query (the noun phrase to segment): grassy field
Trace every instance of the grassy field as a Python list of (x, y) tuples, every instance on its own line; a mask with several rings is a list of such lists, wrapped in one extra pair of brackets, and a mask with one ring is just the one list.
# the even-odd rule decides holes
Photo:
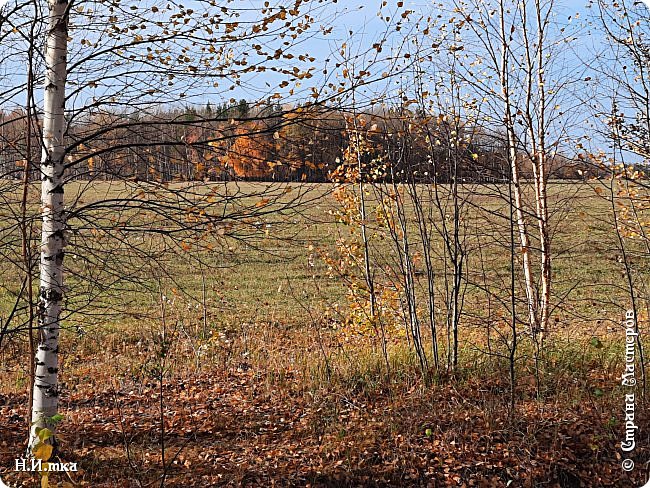
[[(252, 183), (200, 186), (191, 192), (197, 200), (214, 198), (213, 212), (228, 215), (232, 225), (211, 228), (198, 239), (190, 232), (171, 239), (144, 232), (159, 227), (158, 216), (135, 207), (119, 212), (92, 203), (135, 196), (164, 202), (171, 198), (162, 187), (157, 196), (143, 197), (135, 185), (99, 183), (89, 187), (76, 181), (66, 190), (74, 217), (66, 257), (69, 290), (61, 353), (61, 459), (78, 461), (83, 471), (59, 478), (81, 486), (176, 486), (622, 486), (642, 485), (642, 462), (650, 453), (650, 440), (645, 432), (634, 455), (639, 468), (630, 474), (621, 471), (618, 446), (623, 434), (623, 393), (619, 385), (624, 362), (622, 318), (628, 303), (609, 203), (595, 192), (592, 183), (552, 184), (555, 306), (541, 374), (543, 396), (537, 394), (530, 343), (524, 338), (517, 356), (516, 411), (509, 412), (507, 311), (509, 266), (508, 227), (499, 214), (507, 211), (503, 186), (464, 186), (461, 191), (467, 201), (463, 218), (467, 247), (466, 292), (460, 335), (460, 368), (456, 375), (441, 373), (424, 382), (406, 336), (398, 328), (388, 337), (388, 371), (375, 336), (352, 322), (346, 280), (361, 271), (353, 267), (345, 277), (331, 270), (323, 256), (339, 257), (341, 243), (358, 239), (358, 232), (336, 219), (341, 207), (329, 185), (275, 185)], [(25, 450), (28, 359), (24, 333), (16, 333), (3, 345), (0, 401), (0, 475), (6, 483), (34, 486), (38, 477), (12, 472), (13, 460)], [(21, 286), (20, 264), (5, 258), (1, 265), (0, 314), (6, 317)], [(369, 220), (378, 280), (389, 279), (394, 258), (390, 240)], [(6, 224), (0, 234), (6, 258), (16, 254), (19, 242), (12, 240), (15, 193), (7, 189), (0, 216)], [(434, 242), (439, 281), (446, 275), (442, 242)], [(636, 425), (647, 426), (647, 418), (639, 402)], [(368, 209), (377, 209), (377, 195), (368, 192)], [(416, 270), (422, 304), (425, 291), (422, 274)], [(35, 188), (29, 210), (38, 209)], [(446, 311), (442, 305), (437, 313), (442, 322)], [(643, 273), (646, 262), (635, 263)]]

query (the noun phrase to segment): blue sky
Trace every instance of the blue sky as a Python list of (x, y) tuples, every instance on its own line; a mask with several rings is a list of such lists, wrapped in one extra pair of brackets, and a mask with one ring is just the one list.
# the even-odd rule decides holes
[[(284, 102), (289, 96), (289, 90), (294, 87), (294, 99), (309, 99), (310, 88), (327, 82), (340, 83), (344, 66), (336, 67), (336, 63), (346, 58), (358, 56), (360, 61), (350, 68), (361, 70), (374, 52), (366, 54), (372, 45), (383, 40), (387, 31), (392, 33), (381, 56), (391, 54), (390, 50), (400, 45), (409, 34), (404, 31), (396, 33), (394, 28), (396, 10), (413, 9), (412, 20), (422, 15), (435, 17), (438, 13), (445, 20), (454, 14), (449, 10), (440, 9), (432, 2), (405, 0), (402, 7), (397, 7), (397, 0), (390, 0), (387, 6), (382, 7), (383, 1), (341, 0), (327, 0), (323, 3), (311, 2), (321, 8), (319, 20), (308, 38), (295, 46), (296, 53), (308, 53), (316, 58), (312, 65), (314, 69), (314, 77), (297, 87), (294, 82), (282, 90), (278, 90), (277, 85), (286, 77), (267, 72), (249, 76), (243, 86), (230, 91), (222, 87), (210, 89), (204, 84), (189, 92), (185, 98), (175, 98), (175, 93), (180, 92), (183, 87), (173, 86), (166, 95), (168, 103), (204, 105), (208, 100), (213, 104), (222, 103), (230, 98), (256, 100), (280, 91)], [(588, 29), (587, 23), (594, 10), (586, 8), (588, 0), (557, 2), (556, 17), (557, 29), (571, 25), (579, 34), (562, 55), (563, 68), (591, 81), (580, 84), (578, 95), (588, 102), (601, 86), (598, 73), (582, 75), (590, 70), (590, 64), (600, 49), (602, 34)], [(374, 92), (385, 92), (392, 87), (390, 80), (382, 80), (381, 73), (388, 63), (376, 63), (373, 68), (375, 77), (380, 79), (367, 89), (367, 98), (372, 98)], [(243, 18), (257, 15), (264, 4), (264, 0), (239, 0), (230, 5), (243, 9)], [(84, 36), (88, 37), (86, 25), (82, 22), (71, 31), (73, 49), (79, 49), (79, 43)], [(74, 104), (82, 104), (108, 88), (82, 89), (82, 96), (75, 99)], [(95, 73), (91, 70), (83, 75), (71, 75), (71, 81), (88, 82)], [(194, 0), (182, 2), (186, 8), (197, 8), (207, 3)], [(146, 0), (137, 4), (142, 9), (157, 2), (163, 6), (162, 0)], [(311, 64), (295, 60), (286, 62), (286, 66), (296, 65), (303, 68)], [(272, 5), (292, 5), (292, 2), (271, 1)], [(318, 30), (320, 26), (333, 29), (326, 35)], [(10, 71), (21, 73), (22, 66), (14, 65)], [(245, 51), (248, 47), (242, 42), (239, 53)], [(18, 103), (24, 102), (19, 95), (13, 100)], [(340, 49), (345, 42), (345, 53), (341, 54)], [(579, 123), (574, 128), (587, 129)], [(20, 79), (20, 75), (16, 74), (13, 80)], [(92, 5), (91, 1), (79, 5)], [(133, 92), (142, 88), (135, 86)], [(269, 44), (280, 41), (269, 40)], [(382, 11), (381, 19), (377, 14)], [(588, 111), (584, 110), (586, 119)]]

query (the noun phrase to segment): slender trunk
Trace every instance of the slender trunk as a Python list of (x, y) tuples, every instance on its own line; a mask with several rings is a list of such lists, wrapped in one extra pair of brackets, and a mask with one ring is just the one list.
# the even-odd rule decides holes
[(370, 313), (373, 324), (376, 314), (376, 300), (374, 286), (374, 282), (372, 274), (370, 260), (369, 243), (367, 235), (366, 223), (367, 221), (365, 194), (365, 190), (361, 172), (362, 165), (360, 161), (359, 164), (359, 170), (360, 168), (359, 179), (360, 207), (361, 230), (361, 234), (364, 251), (364, 272), (370, 300)]
[[(460, 211), (458, 187), (459, 171), (457, 154), (453, 158), (453, 173), (452, 194), (454, 209), (453, 234), (453, 247), (452, 260), (454, 276), (453, 291), (453, 355), (453, 365), (455, 371), (458, 366), (458, 333), (460, 318), (461, 302), (461, 294), (463, 267), (463, 250), (460, 243)], [(454, 146), (458, 148), (460, 143), (460, 138), (458, 136)], [(460, 128), (456, 126), (456, 133), (460, 134)]]
[(24, 268), (26, 283), (28, 315), (28, 336), (29, 364), (28, 406), (27, 421), (31, 430), (31, 413), (33, 405), (33, 387), (35, 379), (36, 367), (35, 361), (34, 314), (32, 265), (32, 257), (29, 247), (32, 227), (27, 218), (27, 207), (30, 179), (30, 174), (32, 166), (32, 149), (33, 145), (32, 134), (33, 73), (34, 38), (35, 22), (33, 22), (31, 32), (32, 36), (28, 52), (27, 96), (26, 113), (26, 154), (23, 175), (21, 203), (21, 255)]
[(537, 144), (535, 150), (533, 166), (538, 167), (534, 176), (536, 191), (536, 208), (539, 231), (541, 268), (541, 290), (538, 305), (539, 309), (538, 336), (534, 336), (535, 344), (536, 378), (538, 395), (541, 394), (540, 365), (544, 336), (548, 328), (550, 305), (551, 281), (551, 266), (550, 239), (548, 227), (548, 218), (546, 180), (546, 153), (545, 122), (546, 102), (545, 83), (543, 66), (544, 54), (544, 28), (542, 20), (542, 13), (540, 1), (535, 0), (535, 7), (538, 35), (536, 50), (537, 58), (537, 81), (539, 97), (537, 108)]
[[(443, 255), (442, 257), (444, 265), (443, 273), (445, 310), (445, 320), (447, 347), (446, 351), (447, 365), (447, 372), (452, 371), (452, 365), (456, 364), (455, 357), (455, 349), (454, 344), (455, 340), (452, 340), (452, 331), (454, 322), (451, 315), (456, 313), (452, 310), (453, 294), (453, 288), (450, 288), (448, 268), (449, 261), (453, 261), (453, 253), (451, 252), (450, 237), (446, 221), (446, 205), (443, 205), (440, 195), (437, 167), (434, 167), (433, 174), (433, 205), (438, 211), (440, 222), (440, 227), (438, 231), (443, 240)], [(450, 148), (447, 151), (447, 161), (451, 161), (452, 154)], [(429, 146), (432, 155), (434, 154), (433, 147)], [(431, 135), (428, 139), (432, 140)]]
[[(531, 160), (531, 166), (533, 174), (533, 184), (535, 195), (535, 217), (538, 227), (538, 234), (540, 245), (540, 276), (541, 290), (536, 297), (535, 305), (537, 312), (536, 316), (537, 322), (532, 332), (532, 338), (534, 345), (535, 376), (538, 394), (540, 394), (540, 363), (542, 347), (543, 334), (548, 321), (548, 306), (550, 299), (550, 267), (549, 243), (547, 227), (545, 166), (546, 162), (544, 129), (545, 99), (543, 66), (544, 36), (541, 7), (540, 2), (535, 0), (535, 9), (537, 36), (533, 54), (533, 48), (529, 40), (527, 14), (528, 4), (524, 3), (522, 8), (523, 22), (523, 36), (526, 55), (526, 123), (532, 149)], [(533, 88), (534, 82), (538, 88)], [(534, 100), (536, 94), (539, 100)]]
[(51, 419), (58, 411), (58, 377), (59, 323), (63, 297), (63, 271), (65, 215), (64, 206), (64, 123), (65, 87), (67, 71), (68, 0), (48, 0), (49, 18), (47, 39), (43, 126), (43, 146), (41, 166), (42, 239), (41, 243), (38, 345), (36, 356), (36, 369), (33, 393), (31, 446), (35, 445), (37, 438), (35, 431), (37, 427), (55, 428)]
[[(422, 374), (427, 382), (429, 378), (428, 363), (422, 342), (421, 329), (417, 311), (417, 298), (415, 287), (414, 267), (411, 254), (406, 213), (403, 199), (400, 193), (396, 177), (392, 165), (391, 167), (391, 182), (393, 190), (395, 194), (395, 210), (400, 228), (401, 237), (397, 231), (393, 232), (393, 237), (398, 253), (400, 267), (401, 277), (403, 281), (404, 291), (407, 308), (408, 317), (405, 316), (405, 322), (408, 324), (407, 331), (410, 327), (410, 334), (413, 340), (413, 345), (418, 358)], [(399, 161), (405, 161), (404, 153), (405, 149), (402, 145), (399, 149), (400, 153), (399, 157)]]
[(201, 266), (202, 288), (202, 304), (203, 318), (203, 328), (201, 336), (201, 340), (206, 340), (207, 337), (208, 323), (207, 293), (206, 278), (204, 269)]
[(166, 362), (168, 347), (167, 338), (166, 315), (165, 299), (162, 293), (161, 284), (159, 280), (159, 287), (161, 290), (160, 300), (161, 306), (161, 314), (162, 330), (160, 336), (154, 338), (154, 344), (159, 339), (158, 362), (158, 366), (156, 378), (158, 382), (159, 392), (159, 415), (160, 429), (159, 438), (161, 449), (161, 461), (163, 472), (161, 477), (160, 488), (164, 487), (167, 474), (166, 451), (165, 437), (166, 433), (165, 428), (165, 408), (164, 385)]
[(519, 172), (517, 161), (516, 142), (516, 136), (514, 128), (514, 119), (510, 99), (508, 51), (508, 44), (505, 26), (505, 8), (503, 0), (500, 0), (500, 26), (502, 46), (500, 74), (500, 80), (505, 111), (504, 116), (504, 122), (507, 134), (508, 156), (511, 169), (511, 177), (515, 207), (515, 211), (522, 255), (522, 261), (531, 334), (535, 336), (538, 330), (538, 322), (535, 292), (530, 259), (530, 242), (526, 219), (524, 215)]
[(509, 348), (510, 398), (510, 413), (511, 419), (514, 415), (516, 398), (516, 370), (517, 332), (516, 299), (515, 251), (515, 231), (512, 176), (511, 174), (508, 186), (509, 194), (509, 219), (510, 241), (510, 276), (511, 312), (510, 323), (512, 335), (512, 343)]
[(641, 337), (640, 331), (638, 327), (638, 307), (635, 287), (632, 274), (633, 272), (630, 263), (629, 258), (623, 236), (619, 228), (619, 224), (615, 202), (616, 197), (613, 188), (614, 184), (613, 180), (614, 178), (613, 174), (610, 183), (610, 194), (611, 204), (614, 221), (614, 225), (625, 270), (625, 277), (630, 297), (630, 301), (634, 319), (636, 336), (636, 343), (639, 353), (642, 381), (642, 390), (644, 397), (646, 392), (645, 358), (645, 354)]
[(404, 282), (405, 292), (409, 316), (409, 322), (414, 343), (414, 347), (418, 357), (423, 376), (428, 376), (428, 364), (422, 341), (420, 324), (417, 312), (417, 301), (414, 278), (414, 271), (408, 235), (408, 231), (404, 204), (401, 197), (398, 193), (398, 189), (395, 185), (395, 189), (397, 196), (396, 202), (397, 208), (397, 213), (401, 229), (402, 237), (402, 270)]
[[(610, 195), (610, 202), (612, 213), (614, 230), (616, 234), (624, 268), (624, 274), (630, 298), (630, 302), (634, 318), (636, 337), (636, 345), (638, 349), (641, 369), (642, 383), (642, 392), (645, 397), (646, 391), (645, 353), (638, 324), (638, 308), (636, 292), (633, 277), (633, 272), (626, 246), (620, 227), (616, 206), (615, 177), (614, 170), (612, 170), (609, 187)], [(617, 131), (616, 141), (620, 141), (620, 137)]]
[[(358, 187), (360, 202), (359, 209), (361, 222), (360, 227), (364, 253), (364, 271), (365, 279), (368, 290), (370, 306), (370, 315), (373, 323), (373, 327), (375, 326), (376, 304), (376, 300), (374, 286), (374, 282), (371, 269), (369, 243), (366, 230), (367, 218), (364, 183), (363, 178), (364, 168), (363, 155), (366, 151), (366, 147), (367, 141), (362, 141), (359, 132), (356, 115), (353, 117), (353, 135), (354, 139), (350, 138), (351, 144), (354, 140), (354, 151), (356, 156), (358, 173)], [(349, 124), (345, 129), (350, 133)]]
[(423, 209), (422, 203), (418, 194), (418, 189), (414, 180), (409, 187), (411, 190), (411, 197), (414, 206), (416, 221), (422, 242), (424, 263), (426, 268), (427, 278), (428, 307), (429, 317), (429, 324), (432, 343), (432, 355), (436, 371), (439, 372), (439, 354), (438, 349), (437, 326), (435, 314), (435, 273), (431, 253), (431, 244), (427, 219)]
[[(535, 17), (537, 33), (537, 39), (534, 45), (534, 60), (531, 54), (532, 48), (528, 38), (527, 29), (524, 29), (524, 39), (526, 51), (527, 93), (527, 122), (530, 139), (533, 147), (533, 155), (531, 159), (534, 183), (536, 208), (540, 247), (541, 292), (539, 298), (539, 332), (541, 341), (548, 325), (549, 317), (551, 286), (551, 266), (550, 239), (548, 227), (548, 218), (546, 168), (546, 141), (545, 134), (546, 96), (544, 71), (545, 23), (543, 19), (542, 7), (539, 0), (535, 0)], [(536, 84), (537, 101), (533, 101), (533, 80)], [(526, 8), (523, 8), (524, 24), (526, 23)]]

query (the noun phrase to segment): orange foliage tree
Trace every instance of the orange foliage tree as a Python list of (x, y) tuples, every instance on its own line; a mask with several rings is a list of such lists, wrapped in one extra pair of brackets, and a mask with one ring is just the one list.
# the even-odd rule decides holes
[(235, 129), (235, 136), (231, 144), (225, 152), (219, 159), (219, 163), (225, 168), (229, 169), (236, 178), (254, 180), (267, 179), (271, 177), (273, 166), (270, 162), (272, 161), (274, 144), (271, 136), (261, 123), (254, 121), (243, 123)]

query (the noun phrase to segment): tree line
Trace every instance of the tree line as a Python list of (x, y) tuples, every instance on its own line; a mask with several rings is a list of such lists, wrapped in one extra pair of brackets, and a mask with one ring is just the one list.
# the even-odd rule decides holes
[[(67, 126), (66, 143), (76, 149), (68, 154), (68, 177), (75, 179), (130, 179), (161, 182), (205, 180), (218, 181), (334, 182), (345, 172), (344, 154), (350, 145), (349, 112), (325, 106), (242, 101), (231, 103), (179, 108), (120, 112), (96, 111)], [(367, 171), (369, 180), (383, 181), (388, 177), (387, 164), (394, 179), (405, 182), (407, 177), (426, 183), (435, 175), (438, 182), (448, 183), (455, 177), (461, 182), (507, 182), (509, 177), (506, 136), (499, 127), (484, 129), (466, 123), (452, 124), (446, 114), (433, 114), (401, 107), (366, 113), (359, 119), (375, 154), (384, 154), (381, 165), (369, 158)], [(19, 109), (0, 113), (0, 174), (20, 179), (27, 157), (26, 112)], [(582, 179), (605, 173), (586, 158), (571, 158), (557, 154), (546, 161), (549, 177), (556, 179)], [(448, 151), (453, 143), (452, 126), (457, 126), (472, 142), (465, 148), (454, 174)], [(533, 178), (531, 161), (523, 151), (518, 156), (523, 178)], [(31, 167), (30, 179), (39, 179), (39, 168)], [(32, 146), (31, 161), (36, 160), (39, 147)], [(397, 154), (396, 149), (409, 146), (406, 154)], [(431, 149), (427, 139), (436, 138)]]

